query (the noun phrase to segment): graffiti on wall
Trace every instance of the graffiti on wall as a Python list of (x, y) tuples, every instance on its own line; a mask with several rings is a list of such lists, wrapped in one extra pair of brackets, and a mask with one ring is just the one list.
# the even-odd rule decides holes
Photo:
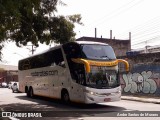
[(123, 92), (139, 93), (155, 93), (157, 88), (157, 85), (155, 81), (151, 78), (152, 74), (152, 72), (151, 71), (145, 72), (147, 71), (144, 71), (140, 73), (132, 73), (124, 74), (123, 73), (122, 78), (124, 81), (125, 86), (123, 90), (125, 91)]

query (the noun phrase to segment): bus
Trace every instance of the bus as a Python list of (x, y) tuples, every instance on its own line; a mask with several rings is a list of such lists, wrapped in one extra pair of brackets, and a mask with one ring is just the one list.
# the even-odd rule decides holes
[(42, 96), (62, 100), (64, 103), (73, 102), (89, 104), (106, 102), (119, 101), (121, 98), (121, 90), (119, 73), (118, 62), (124, 62), (126, 69), (124, 70), (128, 71), (129, 67), (128, 62), (122, 59), (117, 59), (115, 55), (114, 51), (110, 45), (103, 43), (99, 42), (83, 41), (76, 41), (74, 42), (70, 42), (60, 45), (51, 48), (41, 53), (19, 60), (18, 67), (19, 91), (26, 93), (27, 97)]

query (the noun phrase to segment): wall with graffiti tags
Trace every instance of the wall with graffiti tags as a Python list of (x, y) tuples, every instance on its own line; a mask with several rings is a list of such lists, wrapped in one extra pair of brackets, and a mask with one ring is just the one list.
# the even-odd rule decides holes
[(160, 63), (158, 62), (153, 62), (153, 59), (158, 59), (154, 57), (152, 57), (152, 61), (146, 60), (147, 59), (147, 55), (145, 60), (144, 58), (145, 62), (141, 60), (138, 60), (140, 61), (136, 63), (135, 60), (130, 58), (129, 61), (129, 63), (133, 63), (131, 65), (131, 69), (129, 73), (121, 73), (120, 77), (122, 89), (122, 93), (125, 94), (130, 94), (149, 95), (160, 96)]

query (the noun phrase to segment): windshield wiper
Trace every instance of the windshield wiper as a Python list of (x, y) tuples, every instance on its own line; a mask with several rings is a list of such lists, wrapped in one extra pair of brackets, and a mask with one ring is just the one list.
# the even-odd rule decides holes
[(107, 56), (100, 56), (100, 58), (107, 58), (108, 60), (112, 60)]

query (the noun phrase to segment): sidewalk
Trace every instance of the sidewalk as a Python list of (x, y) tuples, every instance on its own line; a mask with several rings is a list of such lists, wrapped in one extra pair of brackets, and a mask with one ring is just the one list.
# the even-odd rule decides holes
[(160, 96), (159, 98), (157, 97), (153, 98), (155, 97), (150, 98), (152, 97), (148, 97), (142, 96), (144, 97), (138, 96), (126, 96), (122, 95), (121, 98), (123, 100), (137, 101), (142, 102), (149, 103), (160, 104)]

